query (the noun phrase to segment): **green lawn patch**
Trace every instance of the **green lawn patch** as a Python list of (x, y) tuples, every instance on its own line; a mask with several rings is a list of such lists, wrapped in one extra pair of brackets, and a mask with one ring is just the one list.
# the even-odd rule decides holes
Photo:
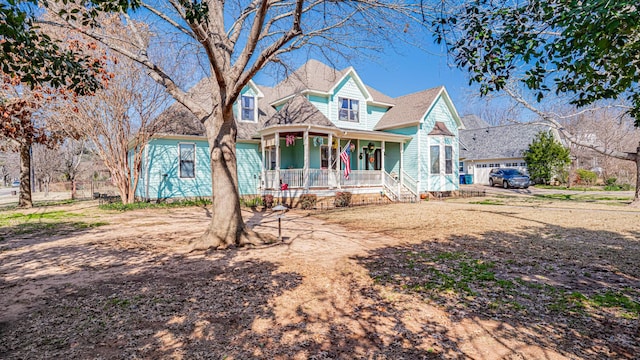
[(136, 202), (131, 204), (113, 203), (107, 203), (99, 205), (99, 208), (105, 210), (126, 211), (142, 209), (172, 208), (181, 207), (204, 206), (210, 205), (212, 203), (210, 199), (204, 199), (200, 198), (198, 199), (188, 200), (184, 200), (169, 202)]

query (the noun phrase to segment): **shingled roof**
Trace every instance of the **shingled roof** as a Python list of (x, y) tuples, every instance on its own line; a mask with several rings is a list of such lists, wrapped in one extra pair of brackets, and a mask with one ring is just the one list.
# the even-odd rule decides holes
[[(309, 124), (325, 126), (334, 126), (332, 122), (312, 105), (306, 97), (301, 95), (305, 91), (327, 93), (336, 86), (339, 81), (354, 68), (349, 67), (341, 70), (334, 69), (317, 60), (310, 60), (292, 73), (284, 80), (273, 87), (260, 86), (256, 85), (265, 96), (258, 101), (258, 122), (237, 121), (238, 140), (249, 140), (255, 138), (262, 128), (279, 124)], [(362, 83), (374, 102), (385, 104), (392, 106), (388, 112), (379, 121), (374, 130), (381, 130), (413, 125), (418, 123), (443, 90), (442, 86), (407, 95), (394, 99)], [(180, 135), (205, 135), (205, 128), (196, 117), (181, 104), (175, 103), (160, 115), (159, 119), (171, 118), (171, 121), (165, 121), (160, 133), (168, 133)], [(188, 96), (201, 104), (206, 108), (211, 108), (211, 98), (209, 94), (211, 90), (210, 79), (206, 78), (200, 81), (188, 92)], [(278, 112), (271, 104), (281, 99), (285, 105)]]
[(300, 124), (307, 124), (334, 127), (336, 126), (323, 114), (303, 95), (297, 95), (290, 100), (274, 115), (264, 123), (264, 127), (267, 127), (277, 125)]
[(469, 130), (470, 129), (477, 129), (489, 127), (490, 125), (485, 121), (478, 116), (476, 115), (466, 115), (462, 117), (461, 116), (461, 121), (463, 124), (465, 129)]
[(541, 124), (513, 124), (508, 125), (466, 130), (460, 130), (460, 158), (466, 160), (477, 160), (500, 159), (521, 158), (537, 134), (542, 131), (549, 131), (551, 127)]
[(373, 130), (380, 130), (403, 127), (418, 124), (428, 109), (442, 90), (443, 86), (425, 90), (399, 97), (395, 99), (395, 106), (385, 113)]

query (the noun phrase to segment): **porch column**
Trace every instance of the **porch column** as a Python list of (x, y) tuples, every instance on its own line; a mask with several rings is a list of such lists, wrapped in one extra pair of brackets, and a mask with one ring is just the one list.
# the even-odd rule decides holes
[(401, 186), (402, 185), (404, 185), (404, 160), (404, 142), (400, 142), (400, 171), (399, 177)]
[(278, 191), (280, 188), (280, 168), (281, 164), (280, 153), (280, 144), (279, 146), (280, 139), (279, 132), (275, 132), (275, 141), (276, 163), (276, 177), (274, 186), (275, 186)]
[(384, 172), (386, 172), (385, 163), (385, 141), (382, 141), (381, 144), (381, 170)]
[(342, 150), (341, 142), (341, 138), (337, 138), (338, 146), (338, 158), (336, 159), (336, 163), (335, 170), (332, 175), (336, 177), (337, 188), (341, 190), (342, 175), (341, 177), (340, 171), (341, 165), (340, 154)]
[(265, 165), (266, 158), (266, 154), (264, 137), (265, 136), (261, 135), (261, 153), (262, 157), (261, 166), (261, 177), (260, 188), (265, 188), (267, 184), (266, 183), (266, 163)]
[(328, 136), (328, 141), (329, 145), (328, 150), (329, 148), (328, 161), (328, 168), (330, 171), (333, 170), (333, 157), (332, 159), (333, 152), (333, 148), (332, 144), (333, 138), (331, 133), (329, 133)]
[(303, 138), (304, 154), (304, 158), (303, 179), (303, 185), (305, 190), (309, 190), (309, 129), (307, 128), (304, 132)]

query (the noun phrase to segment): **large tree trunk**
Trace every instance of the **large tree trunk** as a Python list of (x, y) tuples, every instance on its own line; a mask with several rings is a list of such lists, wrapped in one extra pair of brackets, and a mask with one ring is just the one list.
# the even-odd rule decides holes
[(212, 218), (208, 228), (201, 238), (192, 242), (188, 250), (207, 249), (221, 249), (233, 246), (256, 245), (261, 244), (273, 239), (256, 233), (245, 225), (240, 208), (236, 156), (236, 138), (237, 128), (231, 111), (226, 117), (232, 121), (224, 121), (222, 114), (213, 114), (205, 123), (210, 153), (210, 162), (212, 178), (212, 195), (213, 201)]
[(636, 166), (636, 183), (634, 199), (631, 205), (635, 207), (640, 207), (640, 146), (638, 146), (636, 152), (635, 162)]
[(31, 162), (30, 145), (27, 141), (23, 143), (20, 143), (19, 149), (20, 155), (20, 186), (19, 199), (18, 206), (24, 208), (31, 208), (33, 205), (32, 201), (31, 184), (30, 173), (31, 175)]

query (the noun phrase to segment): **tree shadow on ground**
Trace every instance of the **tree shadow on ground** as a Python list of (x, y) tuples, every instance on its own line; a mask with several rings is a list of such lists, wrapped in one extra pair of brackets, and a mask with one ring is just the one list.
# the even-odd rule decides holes
[[(422, 359), (439, 357), (430, 348), (422, 346), (425, 334), (444, 334), (447, 330), (436, 324), (423, 323), (420, 329), (410, 329), (404, 325), (404, 318), (412, 316), (408, 310), (395, 310), (376, 292), (369, 287), (354, 283), (348, 290), (350, 295), (365, 298), (367, 303), (336, 304), (340, 299), (325, 299), (312, 312), (303, 305), (294, 307), (295, 319), (284, 319), (278, 316), (278, 297), (301, 286), (304, 277), (294, 272), (281, 272), (279, 263), (259, 260), (239, 260), (238, 255), (247, 250), (234, 250), (189, 256), (154, 254), (146, 253), (144, 247), (129, 247), (124, 249), (113, 244), (89, 244), (89, 249), (76, 245), (65, 245), (40, 255), (39, 261), (50, 260), (54, 269), (62, 254), (77, 261), (78, 267), (66, 274), (48, 274), (30, 271), (28, 266), (16, 269), (14, 277), (22, 280), (55, 277), (58, 281), (40, 295), (33, 295), (33, 308), (0, 322), (0, 354), (7, 359), (63, 358), (68, 359), (103, 358), (272, 359), (276, 358), (345, 359), (361, 358), (384, 359)], [(0, 286), (0, 291), (11, 288), (14, 284), (5, 280)], [(79, 267), (89, 263), (98, 264), (91, 267)], [(318, 313), (334, 314), (318, 317)]]
[[(420, 244), (388, 247), (372, 251), (366, 256), (357, 258), (377, 283), (392, 291), (436, 304), (446, 311), (454, 322), (468, 321), (481, 328), (496, 320), (505, 326), (485, 331), (498, 343), (502, 343), (512, 355), (522, 355), (520, 348), (509, 348), (509, 343), (532, 344), (572, 357), (589, 358), (633, 358), (640, 353), (640, 344), (637, 340), (640, 335), (640, 270), (637, 265), (640, 254), (640, 244), (637, 235), (558, 226), (538, 222), (541, 226), (532, 226), (514, 231), (489, 231), (477, 236), (454, 236), (442, 239), (425, 238)], [(495, 212), (495, 216), (514, 216), (510, 213)]]

